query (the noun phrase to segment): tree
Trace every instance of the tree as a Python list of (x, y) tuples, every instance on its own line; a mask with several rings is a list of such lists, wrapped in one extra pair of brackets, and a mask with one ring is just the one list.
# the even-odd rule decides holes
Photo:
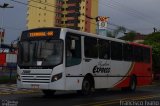
[(114, 38), (113, 32), (109, 31), (107, 31), (107, 35), (105, 36), (110, 37)]
[(159, 71), (160, 73), (160, 32), (155, 32), (157, 33), (153, 33), (147, 36), (145, 39), (143, 43), (147, 45), (150, 45), (152, 47), (152, 51), (153, 65), (153, 71), (155, 72)]
[(116, 39), (117, 37), (119, 34), (120, 33), (125, 33), (126, 32), (126, 28), (122, 26), (119, 27), (118, 26), (116, 30), (114, 30), (113, 34), (115, 37)]
[(133, 41), (136, 35), (136, 32), (132, 31), (127, 33), (126, 34), (124, 37), (122, 37), (123, 40), (132, 41)]

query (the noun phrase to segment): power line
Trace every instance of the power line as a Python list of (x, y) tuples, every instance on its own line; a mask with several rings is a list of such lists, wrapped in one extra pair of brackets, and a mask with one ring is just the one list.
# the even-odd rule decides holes
[(136, 10), (136, 9), (131, 8), (123, 4), (122, 4), (118, 1), (114, 1), (112, 0), (114, 4), (115, 3), (122, 6), (118, 6), (121, 7), (130, 11), (137, 14), (138, 15), (142, 16), (143, 17), (150, 17), (150, 18), (152, 17), (148, 16), (145, 14), (141, 12)]
[[(57, 13), (61, 13), (59, 12), (54, 11), (50, 10), (49, 10), (39, 7), (32, 5), (22, 2), (15, 0), (11, 0), (11, 1), (24, 5), (36, 8), (40, 9), (50, 12), (54, 13), (52, 12)], [(48, 3), (35, 1), (36, 0), (31, 0), (31, 1), (39, 3), (45, 5), (50, 6), (55, 8), (59, 6), (52, 5)], [(86, 17), (87, 18), (92, 19), (96, 19), (96, 17), (90, 17), (86, 15), (82, 14), (79, 14)], [(107, 24), (112, 25), (117, 27), (121, 27), (121, 26), (111, 23), (109, 23)], [(128, 30), (133, 31), (133, 30), (126, 28)], [(89, 21), (85, 21), (90, 23), (92, 22)], [(92, 23), (92, 24), (96, 24), (97, 25), (96, 23)]]
[(42, 1), (30, 0), (31, 1), (42, 4), (56, 8), (58, 7), (60, 7), (49, 3), (43, 2)]
[[(105, 7), (109, 7), (110, 7), (116, 10), (115, 8), (112, 7), (114, 6), (110, 5), (107, 6), (105, 2), (102, 3), (97, 1), (98, 0), (96, 0), (92, 2), (96, 2)], [(115, 23), (109, 22), (108, 23), (108, 24), (116, 27), (122, 27), (122, 26), (114, 24)], [(133, 31), (135, 30), (124, 27), (127, 29), (125, 30)]]
[[(46, 8), (43, 8), (32, 5), (22, 2), (15, 0), (11, 0), (11, 1), (21, 4), (25, 5), (36, 8), (40, 9), (50, 12), (54, 13), (52, 12), (56, 13), (60, 13), (61, 15), (61, 12), (54, 11), (45, 9)], [(29, 0), (31, 1), (45, 5), (50, 6), (56, 8), (61, 6), (58, 6), (51, 4), (43, 2), (33, 0)], [(83, 14), (78, 14), (84, 16), (87, 18), (91, 19), (95, 19), (96, 17), (93, 18)], [(75, 13), (77, 13), (76, 11)]]
[(152, 20), (151, 22), (152, 18), (153, 17), (148, 16), (145, 14), (134, 9), (120, 3), (121, 2), (115, 1), (113, 2), (118, 4), (119, 5), (123, 5), (118, 7), (121, 7), (123, 9), (124, 7), (124, 10), (130, 11), (128, 12), (135, 14), (138, 18), (139, 16), (141, 20), (142, 18), (143, 22), (145, 19), (146, 23), (147, 23), (151, 24), (155, 26), (155, 22), (154, 24)]
[[(33, 0), (29, 0), (35, 2), (46, 5), (53, 7), (58, 7), (60, 6), (56, 6), (52, 4), (52, 5), (44, 2), (40, 2)], [(92, 19), (96, 19), (96, 17), (90, 17), (86, 15), (82, 14), (79, 14), (85, 16), (87, 18)], [(113, 25), (118, 27), (122, 27), (121, 26), (110, 23), (107, 24)], [(127, 30), (131, 30), (132, 31), (131, 29), (126, 28)], [(93, 2), (97, 2), (99, 1), (95, 1)]]
[[(43, 8), (32, 5), (22, 2), (15, 0), (11, 0), (11, 1), (21, 4), (25, 5), (36, 8), (40, 9), (50, 12), (54, 13), (52, 12), (57, 13), (62, 13), (60, 12), (54, 11), (45, 9)], [(39, 3), (45, 5), (50, 6), (55, 8), (60, 6), (51, 5), (47, 3), (35, 1), (36, 0), (31, 0), (31, 1)], [(84, 16), (87, 18), (93, 19), (97, 18), (95, 17), (93, 18), (83, 14), (78, 14)], [(76, 12), (75, 11), (75, 13), (76, 13)]]
[(54, 13), (52, 12), (56, 13), (60, 13), (60, 12), (49, 10), (48, 10), (44, 8), (39, 7), (32, 5), (22, 2), (15, 0), (11, 0), (11, 1), (24, 5), (36, 8), (50, 12)]
[[(138, 18), (142, 20), (146, 23), (151, 24), (154, 26), (156, 25), (149, 20), (146, 20), (146, 17), (148, 16), (142, 16), (140, 12), (139, 13), (137, 17), (137, 13), (135, 13), (135, 11), (138, 12), (138, 11), (133, 9), (133, 10), (127, 9), (127, 12), (125, 8), (125, 12), (126, 11), (125, 13), (123, 7), (126, 5), (122, 6), (118, 6), (119, 9), (116, 9), (117, 7), (117, 5), (109, 4), (108, 4), (105, 2), (101, 3), (100, 1), (99, 4), (101, 4), (103, 6), (112, 8), (119, 11), (122, 12), (123, 12), (128, 15), (131, 16), (136, 17), (134, 18)], [(98, 1), (94, 1), (97, 2), (98, 4)], [(107, 5), (106, 6), (106, 4), (107, 4)], [(134, 14), (133, 12), (134, 11)], [(144, 15), (144, 14), (143, 13), (143, 15)], [(132, 29), (132, 31), (133, 31), (133, 30)], [(116, 8), (115, 8), (115, 7), (116, 7)]]
[[(27, 3), (20, 2), (15, 0), (11, 0), (11, 1), (25, 5), (27, 5), (35, 8), (42, 9), (44, 8), (40, 8), (36, 6), (25, 4)], [(11, 27), (6, 27), (7, 29), (18, 30), (19, 30), (19, 29)], [(97, 23), (95, 23), (85, 20), (85, 22), (87, 22), (91, 24), (97, 25)], [(109, 23), (111, 25), (118, 27), (119, 27), (121, 26)], [(114, 30), (116, 29), (108, 28), (107, 27), (107, 31), (108, 29), (113, 31)], [(86, 16), (86, 17), (92, 19), (96, 19), (91, 17)], [(44, 9), (46, 10), (44, 11), (48, 11), (49, 10)], [(55, 12), (53, 11), (49, 11), (50, 12)], [(33, 1), (35, 0), (31, 0)], [(39, 1), (38, 3), (40, 3)], [(84, 14), (83, 16), (85, 16)], [(50, 4), (50, 6), (51, 6), (51, 5)], [(84, 20), (83, 19), (83, 21), (84, 21)]]
[[(32, 6), (30, 7), (33, 7), (47, 11), (58, 13), (60, 13), (55, 11), (49, 10), (43, 9), (43, 8), (31, 5), (21, 2), (14, 0), (10, 0), (21, 4)], [(52, 4), (51, 4), (43, 2), (35, 1), (36, 0), (31, 0), (31, 1), (39, 3), (45, 5), (50, 6), (55, 8), (58, 7), (60, 7)], [(107, 5), (109, 6), (105, 5), (105, 3), (101, 3), (101, 5), (106, 6), (104, 7), (108, 6), (106, 7), (110, 6), (108, 7), (114, 8), (116, 5), (111, 4), (113, 5)], [(96, 19), (83, 14), (79, 14), (85, 16), (87, 18), (92, 19)], [(131, 14), (131, 10), (130, 12), (127, 12), (132, 15), (133, 15), (133, 12)], [(138, 18), (137, 17), (137, 16), (134, 15), (134, 17)], [(117, 25), (115, 26), (119, 27), (121, 26)], [(136, 10), (132, 10), (134, 11), (138, 12)], [(93, 2), (97, 2), (99, 1), (95, 1)], [(109, 24), (112, 25), (112, 23)], [(127, 27), (126, 29), (128, 29)], [(126, 8), (127, 8), (127, 7), (126, 6)], [(139, 17), (140, 17), (140, 16), (139, 15)], [(141, 18), (142, 18), (142, 17), (141, 16)], [(143, 19), (144, 19), (144, 18), (143, 17)], [(148, 21), (147, 20), (147, 22), (148, 22)], [(115, 24), (114, 23), (114, 25), (115, 25)], [(129, 28), (129, 30), (130, 30), (130, 29)]]
[(22, 30), (27, 29), (25, 28), (21, 29), (23, 28), (17, 28), (9, 26), (4, 26), (4, 29), (15, 30), (19, 30), (17, 31)]
[[(133, 16), (134, 17), (142, 20), (147, 23), (154, 25), (156, 25), (148, 20), (146, 20), (146, 16), (142, 16), (145, 14), (141, 15), (141, 13), (136, 10), (130, 8), (131, 9), (127, 9), (130, 7), (124, 6), (126, 5), (120, 6), (115, 5), (117, 4), (109, 4), (105, 5), (107, 4), (103, 1), (104, 2), (100, 4), (107, 6), (105, 7), (110, 7), (114, 9), (117, 8), (119, 8), (115, 10), (117, 10), (125, 13), (129, 15), (129, 16)], [(117, 2), (119, 3), (118, 0)]]

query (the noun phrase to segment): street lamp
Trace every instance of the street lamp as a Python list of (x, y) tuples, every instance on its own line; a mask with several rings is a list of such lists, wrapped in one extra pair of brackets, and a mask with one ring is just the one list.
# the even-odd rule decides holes
[[(4, 11), (5, 8), (15, 8), (13, 6), (9, 6), (9, 4), (7, 3), (2, 4), (4, 5), (0, 5), (0, 9), (1, 7)], [(1, 27), (3, 30), (3, 14), (0, 16), (2, 16)]]
[[(1, 26), (0, 26), (0, 32), (1, 32), (1, 34), (4, 34), (5, 29), (3, 28), (3, 20), (4, 20), (4, 17), (3, 14), (1, 15)], [(14, 8), (13, 6), (9, 6), (9, 4), (8, 3), (4, 3), (3, 5), (0, 5), (0, 8), (2, 8), (3, 10), (4, 11), (5, 8)], [(2, 42), (0, 41), (0, 46)], [(0, 40), (2, 40), (0, 39)], [(1, 31), (2, 31), (2, 32)], [(3, 35), (4, 36), (4, 35)]]
[(4, 5), (0, 5), (0, 8), (15, 8), (13, 6), (9, 6), (9, 4), (7, 3), (2, 4)]

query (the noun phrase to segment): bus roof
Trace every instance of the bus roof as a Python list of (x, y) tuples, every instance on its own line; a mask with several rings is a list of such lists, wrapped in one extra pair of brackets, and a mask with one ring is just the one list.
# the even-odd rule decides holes
[(84, 32), (72, 29), (66, 28), (60, 28), (64, 31), (67, 32), (71, 32), (84, 35), (87, 36), (93, 37), (100, 38), (108, 40), (120, 42), (125, 43), (128, 42), (120, 39), (108, 37), (101, 35), (94, 34), (92, 33)]
[(56, 29), (61, 29), (61, 31), (68, 32), (70, 32), (80, 34), (87, 36), (93, 37), (100, 38), (113, 41), (125, 43), (128, 42), (120, 39), (108, 37), (104, 36), (91, 33), (85, 32), (80, 31), (68, 28), (56, 27), (43, 27), (41, 28), (35, 28), (23, 31), (23, 32), (27, 32), (37, 30), (42, 30), (49, 29), (47, 30)]
[(129, 44), (137, 46), (145, 47), (149, 48), (153, 48), (151, 46), (138, 43), (130, 42), (129, 43)]
[(104, 36), (91, 33), (85, 32), (80, 31), (68, 28), (56, 27), (43, 27), (45, 28), (41, 27), (43, 28), (36, 28), (23, 31), (23, 32), (30, 31), (38, 30), (42, 30), (49, 29), (47, 30), (56, 29), (61, 29), (61, 31), (68, 32), (70, 32), (82, 35), (93, 37), (104, 39), (108, 40), (113, 41), (124, 43), (128, 43), (128, 44), (140, 46), (145, 47), (151, 48), (152, 47), (147, 45), (135, 43), (134, 42), (130, 42), (115, 38), (108, 37)]

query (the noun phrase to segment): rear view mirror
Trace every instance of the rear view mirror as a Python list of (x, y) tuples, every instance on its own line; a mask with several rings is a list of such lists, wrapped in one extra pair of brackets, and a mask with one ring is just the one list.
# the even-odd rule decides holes
[(74, 50), (75, 48), (75, 40), (72, 40), (71, 43), (71, 50)]

